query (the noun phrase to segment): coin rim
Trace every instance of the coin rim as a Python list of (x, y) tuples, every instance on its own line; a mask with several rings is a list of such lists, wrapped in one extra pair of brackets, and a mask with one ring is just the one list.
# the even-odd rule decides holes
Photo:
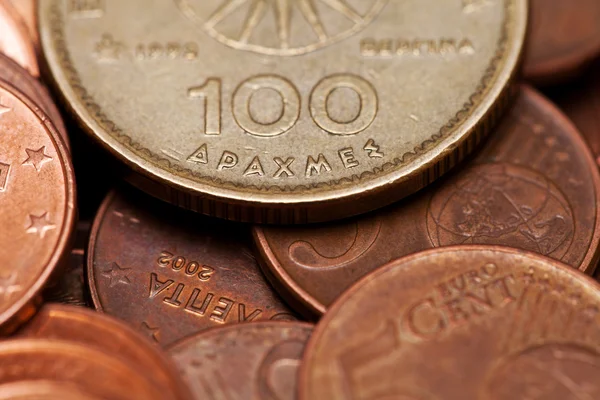
[[(539, 110), (544, 115), (551, 114), (554, 122), (564, 131), (569, 131), (568, 135), (581, 157), (586, 157), (586, 164), (589, 168), (592, 179), (592, 186), (595, 196), (595, 222), (590, 240), (586, 245), (587, 249), (584, 257), (577, 268), (571, 267), (589, 275), (593, 275), (600, 259), (600, 218), (599, 214), (600, 204), (600, 170), (597, 166), (594, 156), (578, 128), (574, 124), (567, 116), (555, 103), (528, 84), (518, 84), (519, 95), (529, 96), (538, 104), (543, 105)], [(289, 303), (298, 307), (298, 311), (312, 319), (317, 318), (326, 313), (328, 308), (296, 282), (274, 251), (261, 225), (254, 225), (252, 229), (252, 235), (255, 248), (259, 255), (258, 260), (264, 274), (280, 295)], [(425, 250), (429, 250), (448, 246), (441, 246)], [(373, 218), (371, 215), (365, 218)]]
[[(52, 253), (46, 265), (41, 268), (38, 276), (32, 285), (28, 287), (24, 294), (3, 312), (0, 315), (0, 331), (11, 331), (16, 328), (15, 324), (19, 324), (32, 317), (31, 312), (27, 309), (29, 305), (33, 305), (36, 310), (40, 305), (36, 298), (40, 295), (50, 277), (58, 270), (61, 263), (69, 254), (67, 250), (72, 241), (76, 218), (76, 189), (74, 171), (67, 148), (62, 137), (46, 114), (31, 100), (24, 95), (10, 83), (0, 79), (0, 87), (12, 94), (17, 99), (35, 116), (53, 144), (58, 157), (65, 181), (64, 189), (65, 195), (64, 216), (56, 244), (53, 248)], [(20, 316), (21, 312), (26, 315)]]
[[(144, 370), (144, 375), (152, 378), (154, 382), (160, 382), (166, 384), (176, 399), (189, 399), (193, 398), (186, 385), (182, 383), (179, 375), (175, 373), (176, 369), (173, 360), (160, 351), (158, 346), (153, 345), (137, 331), (123, 321), (104, 313), (96, 312), (89, 308), (56, 303), (46, 303), (33, 318), (34, 322), (43, 315), (44, 317), (42, 327), (49, 325), (48, 320), (57, 319), (62, 322), (75, 321), (82, 326), (92, 328), (98, 331), (95, 327), (101, 327), (100, 332), (104, 334), (111, 333), (110, 337), (118, 339), (121, 345), (134, 346), (138, 348), (140, 353), (148, 354), (147, 361), (152, 361), (151, 370)], [(56, 337), (49, 337), (45, 335), (39, 335), (37, 330), (33, 330), (33, 333), (29, 333), (31, 329), (27, 324), (19, 334), (19, 337), (30, 339), (57, 339), (81, 344), (90, 347), (94, 347), (106, 353), (107, 351), (102, 342), (96, 343), (88, 343), (83, 341), (72, 339), (67, 335)], [(139, 360), (134, 360), (124, 354), (112, 352), (117, 356), (124, 358), (131, 364), (135, 364)], [(160, 371), (157, 378), (154, 368)], [(139, 367), (146, 368), (146, 364)]]
[(86, 269), (88, 287), (93, 306), (97, 312), (105, 313), (98, 292), (94, 270), (94, 266), (95, 250), (100, 230), (104, 220), (105, 215), (117, 192), (117, 189), (113, 188), (105, 197), (97, 211), (92, 223), (87, 246), (86, 257)]
[[(307, 387), (310, 379), (310, 366), (315, 362), (311, 362), (322, 335), (327, 331), (331, 322), (343, 308), (346, 301), (355, 295), (365, 286), (380, 276), (389, 272), (398, 267), (419, 259), (426, 259), (432, 254), (460, 252), (502, 253), (516, 255), (523, 258), (530, 258), (548, 264), (581, 283), (583, 287), (589, 287), (590, 290), (600, 293), (600, 284), (591, 277), (557, 260), (534, 253), (504, 246), (468, 245), (459, 245), (436, 248), (413, 254), (390, 261), (371, 273), (363, 277), (342, 294), (332, 305), (317, 325), (306, 345), (298, 377), (298, 400), (310, 400)], [(600, 298), (600, 294), (595, 295)]]
[(132, 183), (155, 196), (180, 206), (211, 215), (234, 220), (280, 223), (291, 223), (325, 221), (358, 214), (390, 203), (413, 192), (442, 175), (474, 148), (474, 143), (486, 135), (502, 110), (507, 107), (506, 94), (515, 76), (524, 44), (528, 9), (526, 0), (502, 0), (507, 14), (504, 28), (508, 36), (503, 44), (506, 48), (493, 81), (482, 93), (482, 98), (460, 126), (436, 143), (434, 148), (414, 157), (410, 162), (398, 168), (362, 183), (343, 178), (332, 183), (343, 183), (343, 187), (323, 184), (309, 192), (303, 191), (304, 185), (293, 188), (270, 186), (270, 191), (251, 191), (252, 187), (242, 188), (233, 183), (215, 178), (214, 183), (194, 181), (190, 178), (185, 178), (171, 168), (167, 169), (138, 155), (143, 149), (134, 150), (135, 144), (125, 146), (117, 137), (128, 138), (124, 133), (111, 133), (100, 123), (106, 118), (101, 112), (95, 116), (80, 98), (89, 96), (80, 84), (75, 89), (69, 76), (76, 72), (71, 63), (64, 36), (64, 26), (51, 26), (52, 13), (62, 14), (55, 0), (42, 0), (39, 4), (40, 25), (43, 50), (55, 84), (85, 131), (121, 162), (150, 182), (144, 184), (132, 177)]

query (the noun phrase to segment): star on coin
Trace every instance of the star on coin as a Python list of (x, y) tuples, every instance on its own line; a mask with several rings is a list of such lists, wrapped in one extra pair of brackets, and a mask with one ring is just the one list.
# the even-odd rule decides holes
[(156, 342), (160, 341), (159, 340), (159, 334), (160, 336), (159, 328), (152, 327), (146, 322), (142, 322), (141, 327), (142, 332), (147, 336)]
[[(294, 14), (299, 14), (311, 28), (319, 42), (323, 43), (328, 40), (330, 36), (326, 30), (324, 22), (313, 0), (281, 0), (277, 1), (261, 0), (223, 0), (223, 5), (206, 21), (205, 28), (214, 29), (217, 25), (240, 9), (249, 5), (243, 25), (237, 41), (241, 43), (248, 43), (254, 32), (263, 21), (264, 17), (269, 14), (274, 15), (277, 29), (274, 33), (279, 40), (280, 48), (285, 49), (289, 48), (290, 44), (291, 27)], [(359, 14), (344, 0), (316, 0), (357, 25), (364, 23), (364, 17)], [(269, 13), (269, 8), (272, 8), (272, 13)]]
[(26, 232), (29, 233), (39, 234), (41, 239), (45, 236), (46, 232), (50, 230), (55, 229), (56, 226), (49, 221), (48, 216), (48, 212), (45, 212), (39, 216), (31, 214), (29, 216), (30, 220), (30, 224), (27, 228)]
[(110, 287), (114, 287), (118, 283), (126, 284), (130, 284), (130, 280), (126, 273), (132, 268), (122, 268), (116, 263), (112, 263), (111, 269), (105, 270), (101, 275), (109, 279), (110, 279)]
[(38, 150), (33, 150), (28, 148), (25, 150), (28, 156), (28, 158), (21, 164), (25, 166), (28, 165), (32, 166), (39, 172), (44, 164), (53, 160), (53, 158), (45, 154), (45, 146), (41, 146)]

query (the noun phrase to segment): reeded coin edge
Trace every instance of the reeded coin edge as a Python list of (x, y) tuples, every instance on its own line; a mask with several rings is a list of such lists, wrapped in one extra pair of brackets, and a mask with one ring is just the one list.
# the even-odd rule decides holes
[(47, 263), (41, 271), (34, 284), (10, 307), (4, 312), (0, 314), (0, 331), (9, 333), (18, 327), (23, 322), (33, 316), (29, 305), (33, 305), (37, 309), (42, 303), (37, 299), (49, 278), (53, 275), (56, 269), (69, 254), (65, 251), (71, 242), (76, 220), (76, 199), (75, 178), (68, 151), (63, 139), (50, 120), (38, 106), (21, 93), (10, 83), (0, 80), (0, 86), (9, 92), (18, 99), (27, 107), (43, 126), (54, 146), (59, 159), (65, 182), (65, 198), (64, 213), (65, 217), (60, 228), (57, 242)]
[[(263, 185), (244, 185), (209, 176), (172, 164), (170, 160), (153, 152), (136, 141), (109, 119), (85, 88), (74, 65), (66, 43), (63, 15), (56, 0), (46, 0), (51, 2), (48, 13), (49, 39), (43, 35), (43, 48), (49, 60), (49, 40), (56, 52), (56, 60), (62, 69), (71, 92), (84, 107), (70, 104), (86, 129), (110, 151), (138, 171), (168, 185), (175, 185), (192, 193), (198, 184), (203, 193), (234, 201), (248, 202), (239, 192), (241, 188), (263, 194), (270, 192), (283, 194), (333, 192), (322, 199), (310, 199), (310, 202), (337, 199), (341, 196), (332, 196), (346, 186), (355, 186), (358, 181), (369, 179), (405, 167), (408, 162), (419, 157), (425, 158), (425, 167), (415, 168), (402, 176), (393, 177), (394, 182), (402, 182), (414, 177), (409, 175), (421, 174), (421, 187), (441, 176), (460, 159), (464, 158), (491, 129), (495, 119), (492, 114), (500, 114), (508, 103), (501, 100), (508, 84), (514, 77), (524, 38), (527, 8), (524, 0), (504, 0), (505, 16), (498, 48), (476, 90), (464, 104), (463, 108), (435, 134), (413, 150), (382, 166), (361, 174), (311, 185), (285, 186)], [(107, 141), (105, 135), (95, 131), (94, 124), (135, 155), (153, 166), (152, 171), (127, 155), (118, 154)], [(449, 139), (462, 126), (464, 132), (452, 140), (446, 150), (441, 149), (428, 157), (423, 157), (443, 141)], [(170, 173), (192, 181), (186, 182), (169, 180), (165, 173)], [(275, 203), (299, 202), (308, 201), (304, 197), (296, 200), (279, 200)], [(478, 120), (467, 126), (461, 125), (475, 114)], [(252, 200), (257, 202), (272, 203), (273, 199), (266, 197)], [(484, 96), (494, 90), (499, 93), (491, 101)], [(493, 86), (505, 72), (499, 89)], [(65, 89), (64, 82), (56, 82), (60, 88)], [(383, 183), (375, 183), (371, 189), (379, 187)], [(448, 152), (456, 155), (449, 161)], [(513, 39), (517, 39), (519, 44), (511, 45)], [(91, 117), (92, 121), (86, 121), (84, 117)], [(472, 136), (477, 136), (476, 140), (468, 140)], [(215, 192), (205, 186), (214, 187)], [(63, 94), (68, 98), (68, 94), (63, 90)], [(344, 197), (352, 194), (342, 193)], [(475, 102), (483, 99), (482, 103)]]
[(471, 252), (475, 251), (500, 252), (530, 258), (550, 265), (554, 268), (568, 275), (575, 281), (579, 281), (583, 287), (596, 292), (600, 292), (600, 282), (557, 260), (534, 253), (518, 249), (502, 246), (470, 245), (459, 245), (432, 249), (413, 254), (390, 261), (362, 278), (354, 284), (339, 297), (334, 302), (316, 326), (305, 348), (302, 362), (300, 366), (298, 377), (298, 400), (308, 399), (307, 390), (313, 355), (323, 333), (327, 331), (330, 322), (344, 306), (347, 300), (353, 297), (365, 286), (382, 275), (388, 273), (398, 265), (421, 258), (426, 259), (430, 254), (451, 253), (458, 250)]

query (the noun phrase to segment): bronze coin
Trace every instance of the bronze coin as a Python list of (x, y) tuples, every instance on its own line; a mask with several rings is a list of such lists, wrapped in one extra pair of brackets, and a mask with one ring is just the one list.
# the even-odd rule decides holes
[(160, 344), (167, 345), (186, 336), (228, 323), (268, 320), (293, 319), (291, 312), (265, 280), (249, 248), (250, 236), (243, 226), (192, 214), (130, 191), (111, 193), (105, 200), (94, 222), (88, 249), (88, 275), (93, 303), (97, 309), (125, 320)]
[(39, 72), (34, 43), (31, 38), (26, 24), (16, 8), (8, 0), (4, 0), (0, 2), (0, 52), (5, 54), (14, 60), (29, 72), (33, 76), (39, 76)]
[(28, 29), (30, 37), (33, 41), (36, 48), (39, 48), (39, 34), (37, 28), (37, 19), (36, 6), (37, 0), (8, 0), (19, 13), (23, 21), (26, 25)]
[(585, 75), (582, 80), (571, 85), (558, 96), (556, 100), (558, 104), (566, 114), (575, 124), (586, 139), (596, 157), (596, 162), (600, 167), (600, 78), (597, 71), (600, 69), (600, 63), (596, 63), (590, 73)]
[(75, 237), (75, 242), (71, 251), (69, 260), (63, 274), (45, 288), (43, 294), (44, 300), (53, 303), (60, 303), (85, 307), (89, 305), (89, 294), (87, 291), (87, 285), (84, 274), (85, 268), (85, 250), (87, 247), (91, 226), (91, 222), (87, 221), (78, 221), (76, 226)]
[(120, 321), (105, 315), (79, 307), (54, 304), (44, 306), (35, 316), (19, 333), (20, 337), (48, 339), (57, 339), (75, 342), (94, 347), (108, 354), (119, 355), (134, 365), (160, 387), (166, 395), (174, 399), (189, 399), (190, 395), (186, 387), (175, 372), (171, 360), (167, 359), (156, 347), (134, 330)]
[(0, 332), (8, 332), (30, 316), (42, 288), (66, 255), (75, 219), (75, 186), (73, 173), (66, 149), (55, 128), (45, 115), (17, 90), (5, 84), (0, 87), (0, 196), (0, 220), (2, 224), (0, 231)]
[(195, 399), (236, 399), (291, 400), (296, 399), (297, 385), (297, 373), (305, 346), (313, 329), (313, 325), (302, 323), (280, 322), (261, 322), (234, 325), (211, 330), (185, 339), (170, 347), (169, 352), (192, 391)]
[(309, 313), (319, 315), (351, 284), (377, 267), (393, 259), (430, 248), (462, 244), (481, 244), (509, 246), (540, 253), (589, 273), (594, 270), (598, 256), (598, 225), (600, 221), (597, 210), (600, 179), (592, 154), (574, 126), (557, 108), (530, 87), (522, 86), (517, 101), (490, 139), (473, 160), (450, 177), (404, 201), (381, 211), (342, 222), (308, 227), (257, 227), (253, 233), (267, 274), (290, 302)]
[(60, 112), (51, 97), (49, 93), (43, 85), (18, 64), (10, 58), (0, 52), (0, 80), (6, 81), (15, 87), (32, 100), (41, 108), (43, 112), (47, 114), (65, 141), (68, 148), (69, 140), (66, 128)]
[(600, 398), (600, 387), (595, 383), (600, 372), (600, 285), (585, 275), (557, 261), (521, 250), (491, 246), (454, 246), (420, 253), (392, 262), (366, 277), (339, 298), (317, 326), (309, 342), (300, 368), (299, 399), (379, 399), (434, 400), (473, 399), (508, 400), (521, 399), (570, 400)]
[(101, 398), (84, 392), (75, 385), (63, 382), (33, 381), (24, 381), (6, 384), (1, 386), (0, 400), (40, 400), (45, 399), (68, 400), (102, 400)]
[(531, 0), (531, 9), (530, 29), (525, 51), (524, 74), (525, 78), (540, 84), (553, 84), (570, 78), (581, 70), (591, 61), (600, 55), (600, 2), (596, 0)]
[(0, 393), (5, 393), (5, 384), (7, 389), (14, 390), (15, 385), (34, 385), (50, 383), (54, 385), (59, 385), (72, 394), (75, 389), (84, 393), (84, 399), (139, 400), (159, 400), (169, 398), (150, 379), (139, 372), (131, 365), (118, 358), (110, 356), (96, 348), (65, 341), (38, 339), (15, 339), (0, 342), (0, 363), (2, 370), (0, 377)]

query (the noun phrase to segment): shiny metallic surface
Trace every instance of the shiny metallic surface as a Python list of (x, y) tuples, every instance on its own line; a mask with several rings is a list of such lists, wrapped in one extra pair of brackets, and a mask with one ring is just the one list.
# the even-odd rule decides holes
[(555, 84), (572, 78), (600, 54), (600, 2), (596, 0), (530, 0), (530, 22), (529, 35), (526, 43), (523, 70), (524, 77), (528, 80), (542, 85)]
[(34, 44), (31, 39), (28, 28), (21, 15), (10, 0), (0, 1), (0, 52), (5, 54), (14, 60), (34, 76), (39, 76), (39, 69)]
[(289, 303), (305, 314), (319, 316), (352, 283), (390, 260), (435, 247), (464, 244), (503, 245), (536, 252), (561, 261), (591, 275), (596, 267), (599, 254), (599, 218), (598, 213), (600, 178), (594, 157), (572, 123), (549, 101), (530, 87), (522, 86), (516, 103), (482, 149), (464, 168), (412, 197), (378, 212), (341, 222), (304, 227), (281, 227), (257, 226), (254, 230), (255, 240), (265, 272)]
[(596, 379), (600, 371), (600, 285), (590, 278), (557, 261), (520, 250), (490, 246), (458, 246), (431, 250), (393, 261), (362, 280), (338, 300), (320, 322), (309, 342), (300, 368), (299, 399), (439, 399), (450, 400), (479, 399), (508, 400), (534, 398), (549, 400), (597, 399), (600, 388)]
[(274, 400), (296, 400), (298, 370), (305, 346), (314, 327), (310, 324), (285, 322), (261, 322), (259, 323), (240, 324), (211, 330), (185, 339), (171, 346), (168, 351), (197, 400), (210, 399), (251, 399)]
[(40, 0), (39, 13), (42, 47), (54, 80), (65, 100), (93, 138), (136, 173), (127, 179), (152, 195), (193, 210), (231, 220), (278, 223), (298, 223), (331, 220), (379, 208), (422, 188), (458, 164), (490, 130), (509, 103), (509, 84), (514, 76), (524, 40), (527, 17), (527, 0), (466, 1), (462, 0), (231, 1), (221, 0), (114, 0), (75, 2)]
[(0, 79), (7, 82), (15, 87), (32, 100), (46, 113), (63, 138), (68, 148), (69, 140), (66, 128), (61, 115), (57, 107), (46, 88), (36, 79), (14, 61), (0, 52)]
[[(27, 391), (27, 384), (38, 385), (43, 389), (46, 384), (59, 385), (62, 389), (50, 395), (49, 399), (57, 399), (56, 396), (66, 392), (68, 398), (72, 398), (78, 394), (84, 399), (136, 400), (142, 399), (153, 400), (170, 399), (150, 379), (136, 370), (135, 366), (127, 363), (119, 358), (108, 355), (92, 347), (66, 341), (35, 339), (13, 339), (0, 342), (0, 364), (4, 367), (0, 376), (0, 393), (18, 390), (14, 386), (21, 386), (21, 391)], [(34, 399), (48, 399), (43, 394), (33, 392)]]
[(13, 6), (19, 13), (22, 19), (27, 26), (29, 33), (29, 35), (35, 46), (37, 49), (39, 46), (39, 36), (37, 26), (37, 0), (3, 0), (10, 2)]
[(74, 176), (67, 150), (55, 128), (45, 115), (33, 103), (7, 84), (0, 87), (0, 196), (0, 217), (3, 227), (0, 231), (0, 332), (9, 332), (29, 317), (38, 303), (41, 290), (67, 255), (76, 214)]
[(287, 306), (282, 302), (263, 276), (249, 248), (250, 236), (248, 231), (242, 226), (193, 214), (148, 198), (137, 192), (122, 190), (109, 194), (94, 221), (88, 251), (88, 277), (93, 301), (96, 309), (124, 320), (156, 342), (164, 346), (189, 335), (225, 324), (265, 320), (287, 320), (295, 318)]
[(190, 394), (186, 387), (175, 372), (172, 362), (155, 346), (149, 341), (124, 323), (106, 315), (78, 307), (54, 304), (49, 304), (44, 306), (26, 326), (18, 332), (18, 336), (25, 338), (54, 339), (80, 343), (98, 349), (105, 353), (121, 357), (137, 367), (140, 372), (147, 376), (169, 397), (173, 399), (190, 399)]

